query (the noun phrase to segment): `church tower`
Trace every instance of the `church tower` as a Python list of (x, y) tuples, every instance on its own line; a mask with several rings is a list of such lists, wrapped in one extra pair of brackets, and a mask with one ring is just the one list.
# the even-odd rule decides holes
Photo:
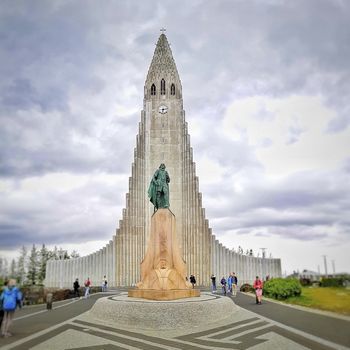
[(129, 180), (129, 192), (126, 198), (126, 206), (116, 234), (117, 246), (116, 276), (118, 285), (131, 285), (139, 281), (140, 271), (140, 264), (144, 256), (150, 229), (150, 221), (153, 211), (153, 207), (147, 196), (147, 190), (152, 176), (161, 163), (165, 163), (168, 172), (170, 176), (170, 209), (176, 217), (176, 223), (178, 242), (188, 269), (187, 274), (194, 274), (199, 284), (206, 283), (211, 273), (210, 268), (210, 240), (211, 235), (201, 202), (201, 196), (198, 190), (198, 179), (195, 174), (195, 165), (192, 159), (192, 151), (183, 109), (182, 88), (179, 76), (166, 35), (162, 33), (158, 40), (150, 67), (147, 76), (144, 88), (144, 101), (132, 168), (132, 175)]
[(129, 183), (129, 191), (126, 195), (126, 205), (115, 234), (105, 247), (89, 255), (77, 259), (61, 260), (51, 260), (47, 263), (45, 285), (49, 287), (70, 287), (73, 280), (78, 277), (82, 281), (89, 275), (94, 285), (99, 284), (103, 276), (107, 278), (109, 286), (131, 286), (140, 281), (140, 265), (144, 257), (150, 233), (150, 225), (153, 208), (147, 193), (150, 181), (156, 169), (164, 162), (171, 179), (169, 186), (170, 209), (176, 217), (176, 234), (181, 254), (187, 265), (187, 276), (194, 273), (198, 285), (209, 285), (211, 274), (215, 274), (218, 280), (235, 270), (240, 283), (250, 283), (258, 276), (281, 277), (281, 259), (249, 256), (223, 246), (212, 233), (202, 207), (202, 200), (197, 178), (183, 105), (181, 82), (166, 35), (160, 34), (147, 76), (144, 88), (144, 98), (136, 144)]

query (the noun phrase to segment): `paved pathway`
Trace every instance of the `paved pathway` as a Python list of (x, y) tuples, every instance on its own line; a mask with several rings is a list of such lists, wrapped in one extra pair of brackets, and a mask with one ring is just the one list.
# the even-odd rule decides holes
[(300, 350), (308, 349), (317, 350), (342, 349), (350, 349), (350, 339), (348, 333), (350, 322), (294, 309), (277, 304), (266, 302), (262, 305), (256, 305), (251, 297), (241, 294), (233, 300), (241, 307), (235, 321), (224, 324), (213, 325), (200, 329), (196, 328), (183, 330), (171, 335), (159, 332), (131, 331), (126, 327), (112, 327), (90, 319), (85, 312), (90, 309), (97, 299), (107, 295), (101, 294), (92, 295), (89, 299), (55, 303), (53, 311), (45, 311), (43, 306), (25, 308), (17, 312), (12, 329), (14, 336), (10, 338), (0, 338), (0, 348), (4, 350), (9, 349), (57, 350), (72, 349), (78, 350), (127, 349), (131, 350), (140, 349), (158, 350), (163, 349), (186, 349), (191, 350), (208, 349), (238, 349), (261, 350), (273, 349)]
[(325, 339), (346, 346), (350, 346), (350, 322), (343, 319), (323, 314), (301, 310), (297, 308), (285, 306), (278, 303), (263, 300), (262, 306), (255, 303), (255, 298), (239, 292), (237, 298), (233, 298), (234, 302), (241, 307), (265, 317), (288, 326)]

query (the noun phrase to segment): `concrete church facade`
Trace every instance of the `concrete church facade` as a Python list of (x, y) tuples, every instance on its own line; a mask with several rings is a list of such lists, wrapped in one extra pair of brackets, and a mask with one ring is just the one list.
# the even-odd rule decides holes
[(45, 286), (50, 287), (71, 287), (73, 282), (77, 278), (82, 281), (89, 277), (94, 285), (99, 285), (106, 274), (109, 286), (132, 286), (140, 280), (140, 264), (145, 254), (147, 242), (150, 232), (150, 220), (153, 213), (153, 205), (149, 202), (147, 191), (152, 176), (161, 163), (165, 163), (170, 179), (170, 209), (176, 217), (176, 228), (179, 246), (187, 266), (187, 275), (194, 274), (199, 285), (209, 285), (211, 274), (215, 274), (218, 279), (235, 270), (240, 282), (252, 282), (256, 275), (277, 277), (281, 275), (281, 259), (261, 258), (240, 254), (223, 246), (213, 234), (205, 215), (205, 210), (202, 206), (202, 196), (199, 190), (199, 184), (192, 153), (183, 104), (181, 83), (168, 41), (165, 34), (161, 34), (158, 40), (152, 61), (147, 76), (144, 89), (144, 103), (137, 137), (131, 176), (129, 180), (129, 191), (126, 195), (126, 205), (116, 233), (105, 247), (90, 255), (70, 260), (50, 260), (47, 264)]

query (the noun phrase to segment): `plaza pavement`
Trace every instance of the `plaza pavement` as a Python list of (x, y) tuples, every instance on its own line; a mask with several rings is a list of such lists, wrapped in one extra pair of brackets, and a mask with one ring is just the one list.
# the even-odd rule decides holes
[(277, 350), (322, 349), (350, 349), (350, 318), (342, 317), (334, 317), (328, 314), (312, 312), (267, 301), (260, 305), (256, 305), (254, 298), (239, 292), (237, 297), (232, 299), (240, 308), (235, 314), (219, 324), (208, 321), (208, 325), (200, 328), (193, 325), (192, 329), (186, 329), (163, 331), (155, 330), (151, 331), (131, 329), (125, 326), (113, 327), (103, 322), (98, 322), (87, 313), (99, 297), (125, 296), (125, 290), (116, 290), (108, 293), (100, 293), (93, 295), (88, 299), (78, 299), (54, 303), (54, 309), (50, 311), (45, 310), (45, 305), (26, 307), (16, 312), (15, 319), (12, 329), (13, 336), (9, 338), (0, 338), (0, 349), (13, 349), (54, 350), (73, 349), (78, 350), (127, 349), (131, 350), (138, 349), (158, 350), (163, 349), (184, 349), (193, 350), (206, 349), (210, 350), (221, 349)]

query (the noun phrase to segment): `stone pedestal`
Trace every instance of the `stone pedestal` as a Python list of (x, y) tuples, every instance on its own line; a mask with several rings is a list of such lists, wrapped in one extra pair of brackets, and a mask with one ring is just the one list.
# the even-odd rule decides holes
[(175, 218), (174, 214), (168, 209), (158, 209), (153, 215), (151, 219), (151, 231), (146, 253), (144, 259), (141, 264), (141, 281), (136, 285), (137, 289), (132, 289), (128, 291), (128, 296), (132, 297), (156, 300), (169, 300), (199, 296), (200, 294), (199, 290), (193, 290), (191, 284), (186, 281), (186, 265), (180, 253), (177, 240)]
[(189, 330), (195, 327), (206, 327), (209, 325), (217, 325), (221, 322), (227, 323), (231, 322), (235, 314), (239, 311), (239, 307), (234, 304), (230, 298), (204, 293), (200, 297), (194, 298), (187, 298), (178, 300), (162, 301), (148, 300), (128, 297), (125, 292), (120, 295), (98, 299), (91, 309), (84, 316), (88, 322), (93, 322), (123, 329), (132, 330), (166, 331), (183, 330)]

